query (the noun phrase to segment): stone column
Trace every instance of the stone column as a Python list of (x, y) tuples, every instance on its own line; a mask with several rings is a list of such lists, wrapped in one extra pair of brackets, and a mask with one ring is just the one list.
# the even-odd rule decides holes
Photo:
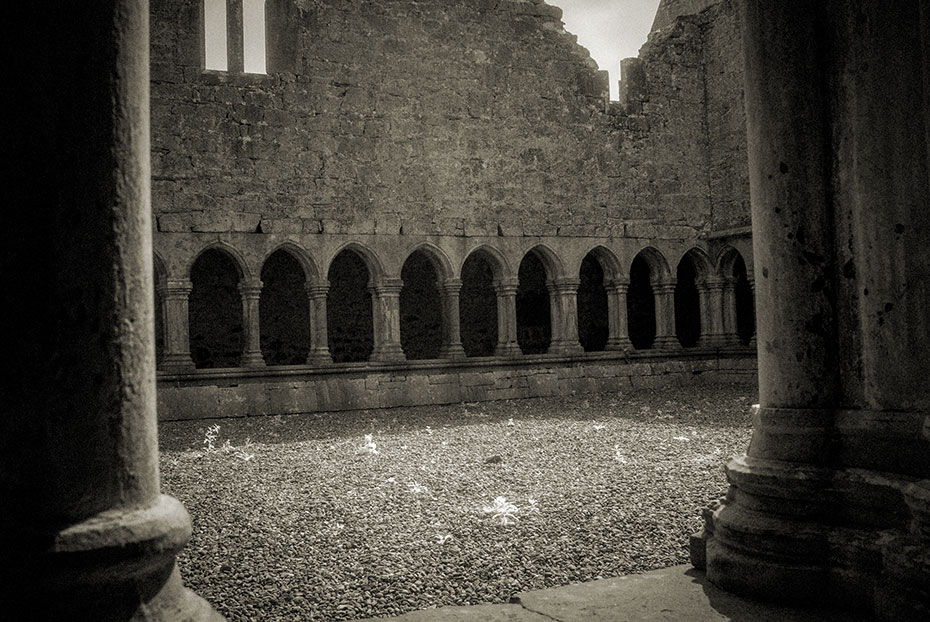
[(306, 364), (313, 365), (325, 365), (333, 362), (328, 347), (327, 304), (327, 298), (329, 287), (328, 282), (314, 283), (308, 283), (304, 285), (308, 296), (310, 324), (310, 335), (311, 345)]
[(652, 348), (671, 350), (676, 350), (682, 348), (676, 335), (674, 295), (676, 286), (675, 281), (658, 283), (653, 286), (655, 301), (656, 336)]
[(241, 296), (243, 325), (243, 350), (240, 362), (240, 367), (261, 367), (265, 365), (260, 346), (260, 322), (259, 305), (262, 282), (256, 279), (255, 280), (243, 281), (239, 283), (238, 288)]
[(164, 371), (175, 372), (181, 372), (188, 371), (194, 368), (194, 363), (191, 357), (189, 342), (189, 296), (192, 289), (192, 285), (189, 279), (166, 280), (166, 284), (158, 289), (162, 304), (162, 315), (164, 323), (164, 354), (161, 367)]
[(930, 91), (920, 87), (929, 62), (930, 19), (925, 1), (814, 3), (795, 1), (767, 3), (746, 1), (741, 4), (746, 64), (746, 96), (757, 311), (760, 403), (747, 456), (732, 459), (725, 467), (731, 488), (725, 500), (705, 513), (705, 532), (694, 539), (694, 563), (706, 565), (708, 579), (727, 590), (791, 603), (827, 605), (871, 614), (880, 620), (930, 620), (930, 540), (926, 513), (930, 496), (930, 313), (930, 227), (926, 226), (930, 192)]
[(549, 292), (551, 315), (552, 336), (548, 354), (577, 355), (584, 352), (580, 342), (578, 334), (577, 291), (580, 284), (579, 279), (561, 279), (552, 281), (547, 281), (546, 285)]
[(627, 294), (629, 283), (622, 281), (613, 281), (606, 285), (608, 301), (608, 323), (609, 333), (606, 350), (632, 350), (633, 347), (628, 335)]
[(442, 336), (443, 340), (439, 354), (440, 358), (465, 358), (465, 352), (461, 343), (459, 307), (459, 296), (462, 284), (460, 279), (447, 279), (440, 287), (442, 310)]
[(16, 182), (7, 186), (9, 205), (17, 206), (16, 227), (4, 227), (2, 285), (6, 310), (17, 321), (6, 326), (15, 333), (4, 340), (5, 374), (0, 422), (0, 543), (4, 557), (0, 570), (5, 616), (33, 620), (102, 620), (117, 621), (222, 620), (204, 601), (182, 586), (174, 559), (191, 535), (190, 518), (179, 501), (160, 493), (156, 420), (153, 280), (150, 189), (148, 2), (143, 1), (102, 0), (46, 6), (30, 2), (17, 5), (16, 22), (30, 28), (12, 68), (18, 87), (8, 102), (15, 122), (6, 131), (6, 144), (17, 160)]
[(244, 69), (243, 13), (243, 0), (226, 0), (227, 4), (227, 37), (228, 71), (231, 73), (242, 73)]
[(756, 331), (757, 322), (756, 318), (757, 314), (755, 300), (756, 302), (755, 280), (749, 277), (748, 281), (751, 292), (753, 304), (753, 332), (748, 346), (753, 349), (757, 349), (757, 329)]
[(736, 278), (729, 277), (723, 280), (723, 289), (722, 293), (723, 301), (723, 322), (724, 344), (728, 346), (740, 346), (740, 341), (737, 329), (738, 327), (737, 323)]
[(724, 320), (724, 284), (722, 280), (714, 277), (707, 277), (699, 286), (701, 323), (701, 333), (698, 345), (702, 347), (713, 348), (724, 346), (726, 342), (723, 324)]
[(495, 356), (507, 357), (520, 355), (521, 353), (517, 339), (516, 306), (516, 295), (518, 288), (518, 282), (515, 278), (500, 280), (494, 284), (497, 297), (498, 321), (498, 341), (495, 351)]
[(400, 322), (399, 299), (403, 284), (400, 279), (384, 279), (369, 288), (372, 295), (373, 323), (373, 350), (371, 358), (376, 361), (404, 361), (406, 357), (401, 346), (400, 335)]

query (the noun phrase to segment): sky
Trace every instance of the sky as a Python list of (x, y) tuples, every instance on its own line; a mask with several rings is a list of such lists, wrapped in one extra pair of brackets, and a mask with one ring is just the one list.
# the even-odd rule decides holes
[(547, 0), (548, 4), (560, 7), (563, 11), (563, 20), (566, 30), (578, 36), (578, 43), (587, 48), (601, 69), (610, 72), (611, 99), (618, 99), (619, 61), (624, 58), (637, 56), (639, 47), (645, 42), (660, 0)]

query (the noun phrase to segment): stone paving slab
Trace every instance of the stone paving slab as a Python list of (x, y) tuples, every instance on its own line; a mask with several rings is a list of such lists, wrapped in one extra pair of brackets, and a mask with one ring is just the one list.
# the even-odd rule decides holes
[(724, 622), (861, 622), (865, 620), (849, 613), (824, 610), (802, 610), (745, 599), (723, 591), (708, 583), (704, 574), (687, 564), (650, 572), (519, 594), (515, 599), (516, 604), (488, 605), (453, 607), (416, 611), (393, 618), (379, 618), (399, 622)]
[(553, 622), (551, 618), (530, 611), (517, 604), (509, 604), (493, 605), (483, 605), (448, 607), (416, 611), (392, 618), (371, 618), (357, 622), (372, 622), (376, 620), (390, 620), (394, 622)]
[(561, 622), (715, 622), (721, 621), (744, 622), (854, 622), (858, 619), (844, 612), (801, 610), (746, 599), (718, 589), (707, 581), (703, 572), (695, 570), (688, 564), (656, 571), (520, 594), (517, 598), (522, 607)]

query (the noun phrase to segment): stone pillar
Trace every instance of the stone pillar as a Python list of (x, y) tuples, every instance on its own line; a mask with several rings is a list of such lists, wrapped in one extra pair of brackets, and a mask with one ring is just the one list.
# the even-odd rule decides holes
[(573, 355), (583, 354), (584, 350), (580, 343), (578, 332), (577, 291), (580, 284), (579, 279), (561, 279), (546, 282), (550, 300), (552, 336), (548, 354)]
[(175, 372), (181, 372), (188, 371), (194, 368), (194, 363), (191, 357), (189, 342), (189, 296), (192, 289), (192, 285), (190, 279), (166, 280), (166, 284), (158, 289), (162, 305), (162, 315), (164, 323), (164, 354), (161, 367), (164, 371)]
[(442, 343), (439, 354), (440, 358), (465, 358), (465, 352), (461, 342), (460, 330), (459, 297), (462, 283), (459, 278), (445, 280), (440, 286), (442, 311)]
[(514, 278), (499, 281), (494, 284), (497, 295), (498, 323), (498, 341), (495, 351), (495, 356), (510, 357), (522, 354), (517, 339), (516, 306), (516, 295), (518, 288), (518, 281)]
[(403, 284), (400, 279), (385, 279), (369, 288), (372, 295), (373, 323), (373, 350), (371, 358), (376, 361), (404, 361), (406, 357), (401, 346), (400, 335), (400, 323), (399, 300)]
[(701, 347), (712, 348), (720, 347), (726, 344), (724, 329), (724, 284), (722, 280), (714, 277), (708, 277), (699, 285), (701, 324), (701, 333), (698, 345)]
[(725, 467), (731, 487), (726, 499), (706, 512), (705, 532), (693, 539), (694, 562), (706, 565), (708, 579), (720, 587), (744, 594), (793, 603), (827, 605), (873, 614), (878, 620), (930, 620), (930, 541), (927, 517), (930, 482), (930, 240), (926, 209), (930, 202), (930, 91), (920, 87), (929, 63), (930, 16), (923, 0), (880, 3), (864, 0), (830, 3), (787, 2), (763, 3), (746, 0), (741, 5), (746, 63), (746, 95), (757, 310), (760, 403), (747, 456), (732, 459)]
[(143, 1), (102, 0), (59, 4), (52, 10), (35, 2), (18, 4), (16, 23), (31, 27), (12, 68), (18, 88), (7, 103), (16, 122), (7, 129), (6, 144), (17, 160), (16, 183), (7, 185), (9, 205), (17, 206), (17, 226), (2, 231), (3, 269), (0, 278), (7, 313), (16, 318), (3, 350), (9, 364), (4, 383), (0, 424), (0, 545), (4, 561), (0, 570), (5, 616), (33, 620), (100, 620), (117, 621), (222, 620), (204, 601), (182, 586), (175, 559), (191, 534), (190, 518), (179, 501), (160, 493), (156, 417), (153, 280), (150, 190), (148, 2)]
[(757, 322), (756, 318), (757, 316), (757, 307), (755, 303), (756, 299), (755, 282), (754, 278), (749, 278), (748, 281), (750, 287), (753, 304), (753, 330), (751, 338), (750, 337), (749, 347), (753, 349), (757, 349), (757, 328), (756, 330)]
[(723, 280), (722, 300), (724, 344), (728, 346), (737, 346), (741, 345), (737, 329), (737, 311), (736, 288), (737, 283), (736, 279), (732, 277), (729, 277)]
[(228, 71), (231, 73), (242, 73), (244, 68), (243, 13), (243, 0), (226, 0), (227, 4), (227, 37)]
[(655, 300), (656, 336), (652, 347), (658, 349), (675, 350), (680, 349), (681, 345), (676, 335), (674, 295), (676, 286), (675, 281), (654, 284), (653, 289)]
[(314, 283), (308, 283), (304, 285), (308, 296), (310, 324), (310, 335), (311, 345), (306, 364), (313, 365), (325, 365), (333, 362), (328, 347), (327, 304), (327, 298), (329, 287), (328, 282)]
[(629, 283), (621, 281), (614, 281), (607, 284), (606, 289), (608, 300), (608, 323), (609, 333), (606, 350), (632, 350), (633, 347), (628, 334), (628, 322), (627, 295)]
[(238, 288), (241, 296), (243, 325), (243, 350), (240, 362), (240, 367), (261, 367), (265, 365), (260, 346), (260, 322), (259, 305), (262, 282), (257, 280), (243, 281), (239, 283)]

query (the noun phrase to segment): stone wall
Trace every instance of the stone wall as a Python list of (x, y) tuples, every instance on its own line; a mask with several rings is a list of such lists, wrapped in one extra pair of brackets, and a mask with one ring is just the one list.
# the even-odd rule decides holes
[(286, 370), (268, 370), (232, 375), (216, 371), (211, 374), (197, 374), (181, 382), (159, 385), (158, 412), (161, 420), (196, 419), (207, 417), (237, 417), (439, 404), (628, 390), (634, 388), (656, 388), (700, 382), (734, 382), (752, 384), (756, 378), (755, 356), (744, 352), (723, 357), (714, 354), (671, 360), (667, 357), (639, 357), (629, 360), (612, 355), (588, 356), (586, 361), (532, 357), (523, 361), (451, 363), (410, 363), (402, 369), (386, 366), (342, 366), (328, 371)]

